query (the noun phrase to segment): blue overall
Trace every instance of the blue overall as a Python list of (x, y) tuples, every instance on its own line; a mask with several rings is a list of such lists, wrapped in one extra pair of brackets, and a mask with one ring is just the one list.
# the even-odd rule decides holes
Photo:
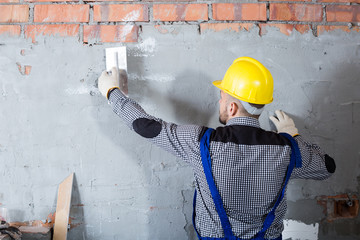
[[(197, 234), (198, 238), (201, 240), (244, 240), (233, 235), (230, 223), (224, 208), (221, 197), (217, 189), (212, 175), (211, 166), (211, 160), (209, 148), (210, 144), (210, 137), (211, 133), (214, 129), (209, 128), (205, 133), (201, 139), (200, 143), (200, 147), (202, 163), (207, 181), (217, 212), (219, 216), (225, 237), (223, 238), (201, 237), (196, 228), (195, 219), (196, 211), (195, 213), (196, 201), (196, 189), (194, 194), (193, 209), (193, 225)], [(287, 184), (289, 180), (294, 167), (298, 168), (302, 165), (300, 151), (297, 142), (288, 134), (284, 133), (280, 133), (281, 135), (286, 137), (291, 143), (291, 157), (289, 166), (288, 166), (283, 186), (281, 192), (276, 201), (273, 208), (266, 217), (262, 229), (255, 236), (253, 239), (256, 240), (264, 240), (264, 237), (267, 230), (271, 225), (275, 218), (275, 211), (279, 204), (282, 200), (284, 196)], [(281, 240), (283, 236), (281, 236), (273, 240)]]

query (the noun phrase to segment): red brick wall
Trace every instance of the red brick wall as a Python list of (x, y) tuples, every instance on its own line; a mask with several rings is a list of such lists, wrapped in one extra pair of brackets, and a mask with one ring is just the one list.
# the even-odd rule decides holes
[(239, 1), (224, 1), (182, 0), (91, 0), (86, 1), (80, 0), (0, 0), (0, 35), (6, 34), (17, 37), (31, 38), (34, 42), (39, 35), (77, 36), (81, 42), (137, 42), (140, 35), (142, 25), (153, 25), (157, 27), (169, 24), (184, 24), (197, 25), (201, 33), (210, 30), (217, 32), (228, 29), (232, 31), (246, 31), (257, 26), (260, 35), (266, 34), (268, 27), (275, 27), (288, 36), (295, 30), (301, 33), (312, 32), (316, 37), (327, 31), (339, 30), (347, 32), (360, 32), (360, 0), (307, 0), (303, 1), (291, 0), (278, 0), (274, 1), (260, 0), (249, 3), (243, 3)]

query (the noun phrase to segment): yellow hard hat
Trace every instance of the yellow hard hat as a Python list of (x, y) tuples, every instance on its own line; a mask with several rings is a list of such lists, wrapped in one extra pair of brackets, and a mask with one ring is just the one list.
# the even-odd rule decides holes
[(213, 84), (220, 89), (232, 96), (243, 101), (255, 104), (267, 104), (273, 102), (273, 79), (271, 74), (269, 70), (258, 61), (252, 58), (248, 57), (241, 57), (236, 59), (228, 69), (225, 74), (223, 80), (214, 81)]

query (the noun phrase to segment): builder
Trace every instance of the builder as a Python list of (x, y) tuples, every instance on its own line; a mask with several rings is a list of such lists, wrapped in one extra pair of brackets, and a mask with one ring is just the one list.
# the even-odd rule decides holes
[(158, 146), (181, 158), (193, 167), (196, 187), (196, 193), (194, 199), (194, 213), (193, 220), (195, 229), (200, 239), (281, 239), (281, 234), (283, 230), (283, 221), (287, 206), (285, 194), (286, 186), (290, 177), (295, 178), (324, 180), (329, 177), (335, 170), (334, 160), (323, 152), (319, 147), (306, 141), (299, 134), (292, 119), (281, 111), (276, 111), (277, 117), (271, 117), (279, 133), (266, 131), (260, 128), (258, 119), (265, 105), (273, 101), (273, 80), (269, 71), (257, 60), (247, 57), (242, 57), (235, 60), (226, 73), (223, 80), (214, 82), (215, 86), (221, 89), (219, 121), (226, 125), (215, 130), (203, 126), (185, 125), (178, 125), (161, 120), (148, 114), (134, 101), (123, 94), (119, 89), (119, 83), (117, 69), (112, 69), (112, 74), (104, 71), (99, 79), (99, 90), (107, 98), (115, 113), (125, 121), (129, 128)]

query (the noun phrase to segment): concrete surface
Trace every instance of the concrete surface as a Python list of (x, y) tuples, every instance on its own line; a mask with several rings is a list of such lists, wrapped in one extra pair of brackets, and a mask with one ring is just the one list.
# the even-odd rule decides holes
[[(75, 172), (69, 239), (196, 239), (191, 222), (193, 184), (192, 169), (180, 160), (153, 146), (129, 130), (112, 111), (96, 88), (98, 76), (105, 67), (105, 48), (117, 46), (122, 44), (84, 45), (74, 38), (62, 38), (50, 37), (39, 39), (37, 45), (23, 39), (0, 37), (0, 177), (0, 203), (9, 209), (11, 221), (43, 220), (56, 209), (56, 196), (58, 184), (71, 172)], [(167, 25), (168, 34), (163, 34), (151, 26), (143, 26), (140, 43), (127, 44), (128, 50), (129, 91), (131, 97), (140, 102), (148, 112), (165, 120), (183, 124), (196, 124), (218, 127), (218, 90), (210, 84), (214, 80), (221, 79), (231, 62), (239, 56), (251, 56), (263, 62), (272, 73), (275, 81), (274, 102), (267, 107), (261, 118), (261, 124), (267, 130), (273, 129), (267, 117), (277, 109), (283, 109), (293, 117), (301, 134), (320, 145), (337, 163), (337, 171), (331, 179), (322, 182), (299, 180), (291, 181), (288, 190), (289, 210), (286, 218), (311, 227), (305, 234), (318, 235), (318, 239), (355, 239), (359, 237), (359, 218), (325, 222), (326, 215), (315, 199), (322, 195), (335, 195), (345, 193), (359, 193), (360, 171), (359, 163), (360, 121), (360, 35), (356, 33), (334, 32), (315, 37), (310, 33), (301, 35), (295, 32), (289, 37), (280, 33), (274, 28), (261, 38), (254, 27), (250, 32), (207, 32), (200, 35), (196, 26), (178, 25)], [(31, 71), (26, 76), (24, 66), (31, 66)], [(290, 239), (301, 239), (301, 236), (293, 235)]]

